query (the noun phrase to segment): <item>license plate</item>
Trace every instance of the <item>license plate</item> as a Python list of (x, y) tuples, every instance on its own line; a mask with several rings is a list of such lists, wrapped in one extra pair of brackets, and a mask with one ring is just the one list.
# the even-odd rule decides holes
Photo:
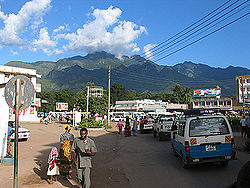
[(205, 147), (206, 151), (216, 151), (216, 145), (206, 145)]

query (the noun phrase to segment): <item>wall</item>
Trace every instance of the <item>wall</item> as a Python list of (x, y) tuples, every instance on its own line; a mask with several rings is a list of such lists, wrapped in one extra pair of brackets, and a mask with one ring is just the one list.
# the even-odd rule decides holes
[(0, 156), (1, 158), (6, 155), (7, 143), (7, 138), (8, 124), (9, 112), (9, 108), (5, 100), (4, 93), (4, 88), (0, 88), (0, 103), (1, 107), (0, 120), (0, 153), (1, 151)]

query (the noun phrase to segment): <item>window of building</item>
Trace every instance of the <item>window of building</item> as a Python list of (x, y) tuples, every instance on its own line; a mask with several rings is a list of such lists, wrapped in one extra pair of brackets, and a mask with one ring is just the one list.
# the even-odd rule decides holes
[(223, 105), (223, 101), (219, 101), (219, 105)]
[(231, 105), (231, 101), (227, 101), (227, 105)]

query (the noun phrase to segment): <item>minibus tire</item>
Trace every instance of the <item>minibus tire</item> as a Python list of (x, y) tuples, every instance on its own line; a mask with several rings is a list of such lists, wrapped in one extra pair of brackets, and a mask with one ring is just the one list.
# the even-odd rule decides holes
[(230, 161), (220, 161), (220, 165), (223, 167), (227, 167), (229, 162)]

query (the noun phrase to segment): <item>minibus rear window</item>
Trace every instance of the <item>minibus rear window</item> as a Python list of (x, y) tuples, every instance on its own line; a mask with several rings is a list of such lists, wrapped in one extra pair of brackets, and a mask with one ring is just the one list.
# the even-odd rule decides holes
[(229, 134), (229, 129), (227, 123), (225, 119), (221, 117), (214, 117), (212, 118), (205, 118), (195, 119), (190, 121), (189, 132), (190, 132), (189, 136), (191, 137), (204, 136), (218, 135)]

